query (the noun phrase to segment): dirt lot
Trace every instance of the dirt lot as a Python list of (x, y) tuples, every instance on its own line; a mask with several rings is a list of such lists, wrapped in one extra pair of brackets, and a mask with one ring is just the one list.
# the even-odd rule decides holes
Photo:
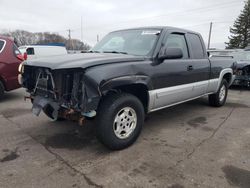
[(220, 108), (208, 107), (206, 98), (194, 101), (150, 114), (146, 120), (144, 129), (138, 141), (131, 147), (125, 150), (113, 152), (108, 150), (97, 141), (94, 134), (95, 130), (93, 123), (88, 122), (81, 127), (71, 122), (53, 122), (43, 115), (36, 117), (30, 111), (31, 106), (29, 101), (24, 103), (23, 99), (24, 91), (20, 89), (6, 95), (6, 99), (0, 102), (0, 188), (17, 187), (22, 188), (39, 187), (147, 187), (191, 188), (196, 187), (231, 187), (250, 188), (250, 91), (236, 89), (230, 90), (227, 106)]

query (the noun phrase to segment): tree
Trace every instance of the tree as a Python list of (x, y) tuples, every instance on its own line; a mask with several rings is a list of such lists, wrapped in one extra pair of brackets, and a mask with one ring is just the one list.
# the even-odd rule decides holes
[(240, 14), (236, 20), (234, 24), (230, 29), (231, 36), (229, 36), (229, 42), (225, 44), (227, 45), (226, 47), (227, 49), (240, 48), (246, 48), (250, 43), (250, 0), (247, 0), (245, 3), (244, 9), (242, 10)]
[(13, 31), (6, 32), (8, 31), (6, 31), (0, 34), (10, 37), (13, 37), (15, 40), (18, 46), (26, 45), (39, 44), (59, 43), (61, 43), (65, 44), (66, 48), (69, 50), (89, 50), (90, 48), (90, 46), (86, 43), (84, 43), (77, 39), (71, 39), (70, 41), (64, 37), (56, 33), (44, 32), (34, 33), (22, 30), (17, 30)]

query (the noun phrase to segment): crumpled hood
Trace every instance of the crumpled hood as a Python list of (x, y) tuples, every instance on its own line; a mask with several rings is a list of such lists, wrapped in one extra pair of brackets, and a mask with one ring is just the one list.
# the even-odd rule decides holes
[(246, 66), (250, 65), (250, 61), (237, 61), (237, 69), (241, 69), (245, 67)]
[(56, 56), (52, 56), (44, 58), (42, 58), (34, 60), (28, 60), (24, 62), (24, 65), (43, 67), (49, 68), (53, 70), (56, 69), (79, 68), (85, 68), (98, 65), (114, 63), (124, 62), (143, 61), (146, 58), (137, 56), (121, 54), (101, 53), (83, 53), (79, 54), (71, 54)]

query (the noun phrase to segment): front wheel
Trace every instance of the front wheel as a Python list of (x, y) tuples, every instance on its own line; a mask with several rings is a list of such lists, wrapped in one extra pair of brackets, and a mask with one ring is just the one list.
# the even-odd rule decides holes
[(97, 137), (104, 145), (113, 150), (118, 150), (123, 149), (129, 146), (135, 142), (139, 135), (141, 131), (144, 121), (144, 109), (142, 104), (140, 100), (136, 97), (132, 95), (123, 93), (124, 94), (115, 94), (107, 96), (101, 103), (99, 107), (96, 119), (97, 121)]
[(209, 104), (212, 106), (219, 107), (223, 106), (226, 102), (228, 91), (228, 82), (224, 79), (223, 79), (220, 86), (218, 91), (217, 92), (217, 93), (210, 95), (209, 96)]

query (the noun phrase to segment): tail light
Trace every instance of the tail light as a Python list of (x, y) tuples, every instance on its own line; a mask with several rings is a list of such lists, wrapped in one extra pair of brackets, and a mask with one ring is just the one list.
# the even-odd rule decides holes
[(26, 59), (24, 57), (15, 44), (13, 46), (13, 50), (14, 54), (19, 60), (23, 61)]
[(28, 57), (26, 52), (24, 52), (23, 56), (24, 60), (27, 60)]
[(17, 54), (16, 56), (19, 60), (24, 61), (25, 60), (23, 55), (21, 54)]

